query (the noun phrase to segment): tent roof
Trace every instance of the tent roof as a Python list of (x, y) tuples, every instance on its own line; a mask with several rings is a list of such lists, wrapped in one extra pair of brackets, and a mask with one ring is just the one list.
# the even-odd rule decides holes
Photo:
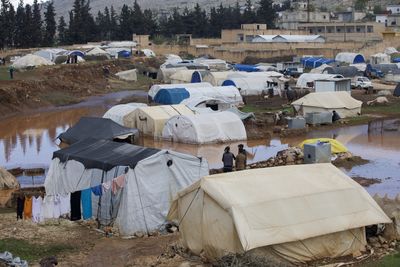
[(182, 81), (189, 83), (191, 82), (192, 76), (192, 74), (197, 70), (189, 70), (185, 69), (187, 70), (179, 70), (172, 75), (170, 77), (171, 80), (175, 80)]
[(141, 112), (145, 113), (151, 118), (154, 120), (162, 120), (171, 118), (172, 116), (179, 115), (190, 115), (195, 113), (185, 105), (178, 104), (180, 105), (168, 105), (154, 106), (142, 107), (138, 108), (135, 112), (141, 111)]
[(336, 61), (343, 62), (351, 64), (357, 63), (361, 63), (365, 62), (365, 59), (363, 55), (362, 54), (347, 52), (340, 52), (342, 53), (338, 53), (335, 58)]
[(58, 136), (59, 139), (69, 144), (72, 144), (87, 138), (102, 139), (106, 139), (110, 140), (116, 138), (124, 136), (134, 135), (138, 133), (138, 129), (133, 129), (122, 126), (115, 122), (110, 119), (104, 118), (86, 117), (82, 117), (76, 124), (63, 133)]
[(127, 115), (132, 112), (139, 107), (144, 107), (148, 105), (144, 103), (128, 103), (126, 104), (122, 104), (116, 105), (110, 108), (103, 116), (103, 118), (107, 118), (112, 120), (122, 125), (123, 125), (123, 117)]
[(32, 54), (28, 54), (18, 59), (17, 60), (13, 62), (12, 66), (17, 69), (21, 69), (31, 67), (33, 67), (45, 65), (54, 65), (54, 63), (40, 56)]
[(88, 55), (109, 55), (109, 53), (102, 49), (98, 47), (95, 47), (91, 49), (85, 54)]
[[(344, 173), (329, 163), (325, 164), (310, 164), (256, 169), (212, 175), (203, 178), (196, 184), (178, 193), (178, 196), (182, 196), (200, 187), (212, 199), (228, 212), (232, 218), (239, 238), (244, 249), (248, 250), (259, 247), (295, 241), (366, 226), (379, 223), (390, 223), (391, 221), (367, 192), (363, 188)], [(174, 212), (171, 208), (170, 218), (174, 216)]]
[(348, 92), (342, 91), (337, 92), (316, 92), (308, 94), (301, 98), (293, 102), (292, 105), (297, 106), (304, 106), (319, 107), (329, 109), (338, 109), (343, 108), (348, 109), (352, 109), (361, 107), (362, 101), (357, 100), (352, 97)]
[(313, 82), (316, 80), (326, 79), (339, 78), (343, 78), (343, 76), (342, 75), (334, 74), (328, 74), (310, 73), (303, 73), (298, 79), (296, 85), (298, 87), (307, 87), (307, 83), (312, 82)]
[(53, 158), (59, 158), (61, 162), (65, 162), (69, 160), (74, 160), (82, 163), (85, 167), (87, 169), (95, 168), (107, 171), (117, 166), (129, 166), (133, 169), (138, 162), (160, 151), (159, 149), (147, 148), (124, 143), (115, 142), (107, 140), (97, 140), (92, 138), (88, 138), (78, 142), (66, 148), (53, 152)]

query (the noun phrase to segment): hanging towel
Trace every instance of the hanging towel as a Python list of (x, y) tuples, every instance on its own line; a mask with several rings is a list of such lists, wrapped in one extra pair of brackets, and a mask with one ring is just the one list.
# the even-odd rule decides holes
[(92, 218), (92, 203), (91, 196), (92, 192), (90, 188), (89, 189), (83, 190), (81, 192), (82, 212), (83, 218), (85, 220)]
[(102, 185), (98, 185), (98, 186), (91, 187), (91, 189), (94, 195), (95, 194), (97, 196), (101, 196), (102, 194)]
[(111, 187), (111, 181), (106, 182), (102, 183), (103, 191), (103, 192), (107, 192)]
[(113, 179), (112, 184), (112, 191), (115, 195), (116, 194), (119, 188), (123, 188), (125, 184), (125, 174), (124, 174), (122, 175), (121, 175)]
[(42, 220), (49, 219), (53, 218), (54, 212), (54, 197), (52, 196), (46, 195), (43, 200), (41, 210), (41, 214)]
[(70, 213), (71, 208), (70, 207), (70, 194), (65, 194), (67, 195), (61, 195), (59, 196), (60, 202), (60, 211), (61, 215), (65, 215)]
[(70, 201), (71, 211), (71, 221), (81, 220), (81, 191), (77, 191), (73, 193), (71, 193)]
[(32, 221), (36, 223), (38, 223), (42, 221), (41, 212), (42, 214), (41, 208), (42, 210), (42, 203), (43, 201), (41, 196), (37, 197), (33, 197), (32, 200)]
[(32, 197), (27, 197), (25, 198), (24, 207), (24, 219), (31, 219), (32, 217)]

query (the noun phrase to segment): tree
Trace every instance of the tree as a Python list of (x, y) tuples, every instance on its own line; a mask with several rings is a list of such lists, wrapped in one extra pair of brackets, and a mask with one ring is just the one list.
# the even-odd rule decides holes
[(155, 17), (150, 9), (146, 9), (143, 13), (144, 31), (145, 34), (148, 34), (152, 36), (157, 32), (158, 32), (158, 25)]
[(366, 5), (368, 0), (356, 0), (354, 6), (355, 10), (358, 11), (364, 11), (366, 9)]
[(56, 29), (55, 12), (54, 6), (52, 1), (47, 3), (45, 14), (44, 12), (45, 20), (45, 25), (43, 43), (44, 46), (52, 46), (54, 45)]
[(109, 23), (110, 39), (112, 40), (116, 40), (118, 37), (118, 26), (117, 19), (118, 21), (117, 15), (113, 6), (111, 6), (110, 13), (110, 25)]
[(67, 32), (67, 26), (63, 16), (62, 15), (59, 19), (57, 28), (58, 36), (58, 42), (63, 45), (68, 43)]
[(32, 43), (33, 47), (40, 46), (42, 41), (42, 21), (41, 16), (40, 7), (37, 0), (34, 0), (33, 4), (32, 17), (32, 22), (31, 26), (32, 32), (31, 34), (32, 38)]
[(131, 17), (131, 12), (128, 6), (124, 4), (121, 10), (121, 12), (119, 18), (119, 36), (118, 34), (119, 39), (124, 40), (130, 39), (129, 38), (130, 35), (131, 37), (133, 30), (132, 32)]
[(144, 16), (142, 11), (139, 5), (136, 0), (135, 0), (132, 11), (131, 10), (131, 15), (132, 21), (131, 19), (133, 33), (140, 34), (144, 34)]
[(22, 32), (23, 38), (22, 47), (28, 48), (30, 47), (34, 47), (35, 43), (33, 41), (33, 35), (32, 35), (34, 31), (33, 28), (33, 24), (32, 9), (30, 5), (28, 4), (26, 5), (25, 6), (25, 14), (23, 24), (24, 25), (23, 30), (23, 34)]
[(9, 0), (1, 0), (0, 13), (0, 48), (4, 48), (4, 47), (12, 45), (13, 35), (14, 30), (13, 27), (13, 23), (10, 19), (14, 20), (14, 18), (10, 18), (10, 10), (12, 5), (10, 4)]
[(260, 0), (259, 5), (259, 7), (257, 13), (258, 22), (259, 22), (267, 24), (268, 29), (269, 28), (275, 28), (275, 21), (277, 17), (277, 13), (273, 7), (273, 1), (271, 0)]
[(385, 11), (382, 7), (381, 5), (375, 5), (373, 9), (373, 11), (375, 15), (378, 14), (383, 14)]
[(246, 0), (245, 9), (242, 17), (243, 23), (254, 23), (256, 20), (256, 15), (254, 11), (253, 10), (253, 6), (251, 0)]
[(23, 1), (21, 0), (18, 5), (15, 18), (15, 24), (14, 37), (15, 35), (14, 41), (14, 45), (17, 47), (22, 47), (24, 43), (25, 35), (24, 37), (24, 33), (25, 23), (24, 25), (25, 19), (25, 9), (23, 3)]

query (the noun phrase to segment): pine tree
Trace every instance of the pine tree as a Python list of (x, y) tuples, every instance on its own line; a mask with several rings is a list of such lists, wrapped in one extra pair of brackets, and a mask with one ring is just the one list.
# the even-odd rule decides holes
[(3, 48), (7, 46), (10, 42), (10, 38), (12, 39), (12, 35), (10, 36), (10, 31), (11, 27), (9, 19), (9, 14), (10, 4), (9, 0), (1, 0), (0, 13), (0, 48)]
[(67, 32), (67, 26), (63, 16), (62, 15), (59, 19), (57, 28), (58, 36), (58, 43), (62, 45), (66, 44), (68, 43)]
[(193, 28), (191, 32), (192, 33), (194, 37), (198, 38), (199, 37), (205, 37), (208, 33), (208, 19), (206, 13), (201, 8), (199, 4), (197, 3), (192, 13), (191, 19), (192, 21)]
[(259, 7), (257, 13), (258, 22), (259, 22), (267, 24), (268, 29), (269, 28), (275, 28), (275, 21), (277, 17), (276, 11), (275, 10), (273, 6), (273, 1), (271, 0), (260, 0), (259, 5)]
[(131, 12), (128, 6), (124, 4), (121, 10), (121, 12), (119, 18), (119, 33), (118, 38), (122, 40), (128, 40), (129, 38), (129, 36), (131, 36), (133, 32), (132, 30), (131, 19)]
[(256, 15), (254, 11), (253, 10), (253, 6), (251, 0), (246, 0), (245, 9), (242, 17), (243, 23), (254, 23), (256, 20)]
[(146, 9), (143, 13), (144, 23), (144, 33), (147, 34), (151, 35), (153, 36), (157, 31), (158, 33), (158, 25), (155, 17), (150, 9)]
[(32, 32), (32, 45), (35, 47), (40, 46), (42, 41), (42, 23), (40, 7), (37, 0), (34, 0), (33, 4), (32, 17), (32, 24), (31, 26), (33, 31)]
[(222, 21), (222, 19), (217, 12), (216, 8), (214, 6), (210, 11), (210, 15), (209, 22), (211, 26), (209, 32), (209, 36), (212, 37), (218, 37), (220, 36)]
[(18, 5), (16, 14), (15, 19), (15, 29), (14, 34), (15, 36), (14, 41), (14, 45), (17, 47), (22, 47), (25, 39), (24, 33), (25, 23), (24, 25), (25, 17), (25, 9), (23, 5), (23, 1), (21, 0)]
[(44, 32), (43, 45), (46, 46), (53, 46), (55, 41), (56, 26), (55, 15), (55, 11), (54, 7), (53, 2), (48, 2), (45, 13), (44, 12), (45, 20), (45, 28)]
[(25, 13), (23, 25), (24, 25), (22, 31), (23, 29), (23, 38), (22, 47), (28, 48), (30, 47), (34, 47), (35, 44), (34, 41), (33, 35), (32, 35), (34, 31), (33, 26), (33, 21), (32, 10), (31, 5), (27, 4), (26, 6), (25, 4)]
[(8, 14), (9, 27), (10, 27), (7, 32), (7, 46), (12, 47), (16, 46), (15, 45), (15, 35), (16, 17), (16, 13), (13, 5), (11, 4), (10, 3)]
[[(135, 0), (131, 14), (132, 18), (132, 21), (131, 21), (133, 28), (132, 26), (133, 33), (140, 34), (144, 34), (144, 18), (143, 13), (139, 5), (136, 0)], [(131, 38), (130, 36), (129, 39)]]
[(118, 37), (118, 20), (117, 15), (113, 6), (111, 4), (110, 13), (110, 39), (112, 40), (116, 40)]

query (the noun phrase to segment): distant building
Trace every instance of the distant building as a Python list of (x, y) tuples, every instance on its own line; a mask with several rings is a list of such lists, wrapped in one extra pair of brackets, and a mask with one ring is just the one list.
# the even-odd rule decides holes
[(389, 14), (388, 16), (387, 14), (387, 19), (385, 25), (388, 27), (400, 27), (400, 14)]
[(381, 23), (387, 25), (388, 17), (388, 15), (386, 14), (376, 14), (376, 23)]
[(370, 23), (359, 22), (347, 23), (343, 23), (331, 22), (329, 23), (307, 23), (299, 24), (298, 29), (309, 32), (309, 34), (316, 34), (321, 35), (326, 38), (327, 41), (360, 41), (364, 42), (369, 41), (382, 41), (382, 33), (385, 29), (384, 25), (377, 23), (372, 22)]
[(304, 23), (325, 23), (330, 22), (330, 13), (328, 12), (321, 12), (293, 11), (283, 11), (285, 12), (281, 12), (279, 20), (277, 25), (282, 29), (295, 30), (299, 29), (298, 28), (299, 24)]
[(400, 14), (400, 5), (389, 5), (386, 7), (386, 11), (391, 14)]
[(366, 14), (367, 13), (362, 12), (348, 11), (345, 11), (341, 12), (335, 12), (332, 20), (334, 20), (340, 22), (355, 22), (360, 21), (365, 18)]

